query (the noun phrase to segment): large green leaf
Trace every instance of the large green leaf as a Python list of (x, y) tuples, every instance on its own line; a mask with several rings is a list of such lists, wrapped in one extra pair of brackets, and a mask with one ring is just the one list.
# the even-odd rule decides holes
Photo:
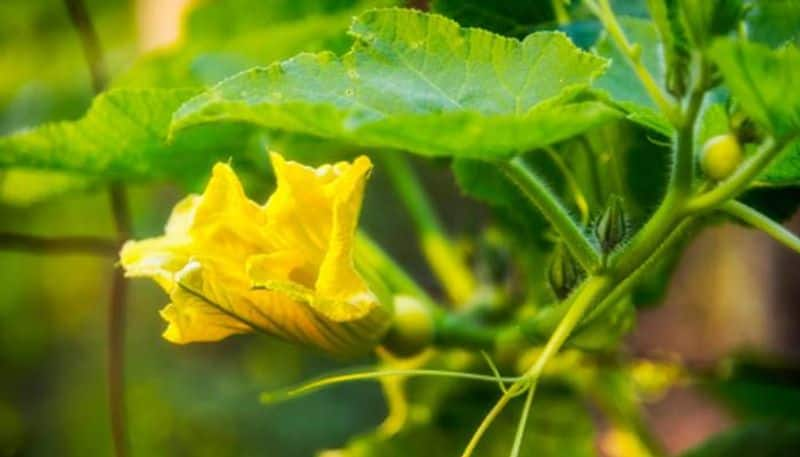
[(800, 455), (800, 424), (794, 423), (768, 422), (756, 422), (742, 425), (713, 437), (703, 444), (684, 453), (680, 457), (724, 457), (733, 456), (786, 457)]
[(758, 123), (778, 137), (794, 134), (800, 131), (800, 94), (796, 89), (796, 80), (800, 70), (800, 50), (790, 45), (778, 50), (773, 50), (761, 44), (743, 42), (736, 40), (726, 39), (715, 42), (709, 53), (724, 77), (725, 83), (743, 110)]
[(166, 142), (171, 113), (192, 94), (191, 90), (160, 90), (114, 90), (97, 97), (86, 115), (77, 121), (67, 121), (48, 124), (0, 138), (0, 167), (24, 167), (30, 169), (67, 172), (94, 176), (98, 178), (135, 179), (168, 177), (184, 180), (206, 173), (213, 161), (235, 155), (245, 149), (247, 136), (242, 134), (245, 127), (234, 125), (197, 129), (177, 138), (171, 143)]
[[(624, 56), (619, 50), (608, 35), (604, 34), (595, 46), (597, 53), (611, 60), (611, 64), (607, 72), (598, 78), (595, 87), (604, 90), (614, 102), (627, 112), (631, 120), (665, 135), (671, 135), (672, 128), (668, 121), (652, 100)], [(661, 58), (663, 46), (660, 42), (657, 29), (651, 21), (623, 16), (619, 21), (630, 42), (641, 46), (643, 64), (662, 85), (665, 78), (665, 71)]]
[[(796, 137), (800, 132), (800, 96), (796, 89), (796, 77), (800, 72), (800, 50), (790, 45), (775, 51), (763, 45), (727, 39), (717, 41), (711, 48), (709, 54), (718, 66), (731, 93), (742, 110), (763, 128), (779, 139)], [(800, 144), (795, 143), (788, 146), (778, 159), (759, 178), (756, 184), (760, 186), (791, 186), (800, 184)]]
[(563, 34), (554, 32), (535, 33), (521, 42), (477, 29), (461, 28), (454, 22), (441, 16), (400, 9), (370, 10), (355, 20), (349, 32), (357, 40), (350, 52), (340, 58), (330, 53), (304, 54), (266, 68), (255, 68), (227, 80), (183, 105), (173, 118), (173, 132), (195, 125), (219, 122), (247, 122), (261, 126), (342, 139), (362, 145), (400, 148), (423, 154), (489, 158), (505, 156), (562, 140), (616, 116), (616, 111), (585, 95), (584, 90), (605, 67), (604, 60), (576, 48)]
[(788, 42), (792, 42), (796, 45), (800, 45), (800, 2), (793, 0), (751, 0), (752, 8), (746, 16), (748, 28), (748, 38), (754, 41), (762, 42), (772, 46), (780, 46)]

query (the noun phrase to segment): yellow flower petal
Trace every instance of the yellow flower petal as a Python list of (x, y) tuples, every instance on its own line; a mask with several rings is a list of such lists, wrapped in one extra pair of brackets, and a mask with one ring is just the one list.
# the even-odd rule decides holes
[(191, 196), (176, 205), (162, 237), (127, 243), (122, 250), (121, 259), (127, 275), (152, 277), (170, 294), (171, 302), (161, 313), (169, 325), (163, 337), (174, 342), (215, 341), (230, 335), (258, 330), (292, 341), (316, 346), (333, 353), (342, 354), (364, 351), (375, 345), (385, 332), (389, 322), (389, 314), (356, 271), (353, 262), (353, 243), (365, 185), (371, 166), (370, 160), (363, 156), (351, 164), (344, 162), (315, 169), (285, 160), (273, 152), (271, 157), (277, 179), (277, 189), (263, 207), (247, 198), (233, 170), (226, 164), (217, 164), (202, 196)]

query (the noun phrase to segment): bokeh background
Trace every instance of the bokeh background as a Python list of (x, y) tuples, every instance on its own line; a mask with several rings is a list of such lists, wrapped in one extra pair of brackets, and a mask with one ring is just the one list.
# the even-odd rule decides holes
[[(236, 336), (218, 344), (172, 345), (160, 338), (164, 325), (157, 312), (167, 299), (150, 281), (133, 282), (126, 312), (126, 397), (131, 456), (308, 456), (321, 449), (340, 447), (351, 437), (376, 427), (387, 413), (378, 385), (369, 383), (342, 386), (279, 405), (263, 406), (258, 401), (259, 392), (283, 387), (345, 366), (342, 362), (262, 336)], [(679, 359), (695, 370), (715, 371), (734, 355), (750, 377), (726, 391), (694, 386), (676, 388), (648, 408), (648, 419), (660, 441), (675, 454), (736, 423), (742, 410), (796, 418), (800, 410), (800, 344), (800, 260), (763, 235), (733, 225), (718, 225), (705, 230), (683, 255), (663, 305), (641, 312), (638, 326), (627, 342), (630, 354)], [(114, 259), (83, 255), (46, 255), (0, 250), (0, 456), (98, 456), (111, 454), (105, 373), (107, 304)], [(350, 44), (344, 33), (350, 17), (366, 6), (350, 0), (236, 0), (209, 2), (178, 0), (88, 0), (115, 84), (161, 85), (210, 84), (241, 69), (318, 49), (346, 50)], [(93, 97), (90, 77), (78, 38), (60, 0), (3, 0), (0, 4), (0, 135), (49, 121), (79, 118)], [(0, 172), (0, 231), (51, 236), (76, 235), (114, 236), (107, 194), (88, 182), (65, 176), (15, 169)], [(362, 223), (424, 286), (438, 292), (411, 238), (412, 226), (379, 166), (369, 185)], [(461, 195), (445, 163), (413, 161), (452, 235), (458, 238), (478, 233), (492, 221), (487, 209)], [(130, 188), (136, 237), (159, 234), (173, 204), (186, 192), (186, 187), (168, 183), (145, 183)], [(463, 20), (520, 36), (533, 29), (473, 14), (480, 2), (438, 2)], [(273, 183), (265, 157), (257, 151), (248, 160), (244, 171), (251, 196), (259, 201), (268, 195)], [(639, 2), (616, 2), (628, 14), (646, 14)], [(160, 72), (138, 66), (142, 58), (163, 61)], [(333, 147), (308, 140), (308, 162), (315, 163), (313, 148)], [(600, 437), (593, 446), (611, 456)], [(262, 140), (280, 146), (280, 137)], [(370, 363), (360, 359), (348, 365)], [(789, 224), (797, 230), (800, 219)], [(426, 1), (411, 6), (429, 7)]]

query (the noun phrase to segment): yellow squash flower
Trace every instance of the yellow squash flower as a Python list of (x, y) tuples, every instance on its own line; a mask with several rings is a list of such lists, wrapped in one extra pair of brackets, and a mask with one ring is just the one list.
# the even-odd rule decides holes
[(175, 206), (167, 224), (164, 236), (126, 243), (121, 252), (121, 263), (129, 277), (151, 277), (169, 293), (171, 301), (160, 313), (169, 325), (163, 336), (173, 343), (216, 341), (233, 334), (262, 331), (289, 341), (316, 346), (330, 353), (345, 355), (365, 351), (377, 344), (389, 325), (390, 314), (354, 267), (353, 254), (354, 239), (366, 180), (372, 167), (370, 160), (362, 155), (351, 163), (342, 162), (314, 169), (285, 159), (273, 152), (271, 158), (277, 181), (277, 189), (264, 206), (248, 199), (231, 167), (221, 163), (214, 167), (212, 177), (203, 194), (189, 196)]

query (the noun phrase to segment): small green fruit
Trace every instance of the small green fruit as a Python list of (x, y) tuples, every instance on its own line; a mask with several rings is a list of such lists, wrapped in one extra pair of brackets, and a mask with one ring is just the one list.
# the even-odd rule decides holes
[(703, 173), (709, 178), (715, 181), (720, 181), (725, 179), (733, 173), (738, 167), (742, 161), (743, 155), (741, 147), (736, 137), (731, 134), (723, 134), (711, 138), (704, 144), (700, 162)]
[(412, 356), (426, 348), (432, 343), (434, 335), (434, 322), (431, 310), (417, 299), (409, 296), (401, 296), (394, 297), (394, 316), (392, 326), (384, 342), (387, 349), (396, 355), (403, 357)]

